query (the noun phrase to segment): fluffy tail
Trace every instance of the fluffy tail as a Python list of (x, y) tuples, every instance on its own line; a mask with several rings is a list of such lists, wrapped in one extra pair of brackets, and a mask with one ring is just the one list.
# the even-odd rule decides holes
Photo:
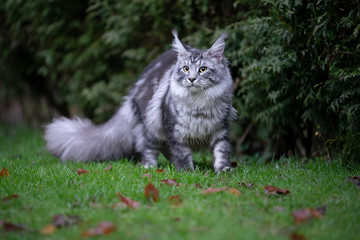
[(131, 156), (134, 146), (135, 140), (131, 132), (133, 128), (132, 113), (130, 106), (128, 104), (124, 104), (122, 108), (107, 122), (100, 125), (95, 125), (88, 119), (81, 119), (77, 117), (73, 119), (69, 119), (64, 117), (56, 119), (50, 124), (46, 126), (45, 134), (46, 146), (48, 150), (62, 161), (72, 160), (85, 162), (103, 160), (111, 160)]

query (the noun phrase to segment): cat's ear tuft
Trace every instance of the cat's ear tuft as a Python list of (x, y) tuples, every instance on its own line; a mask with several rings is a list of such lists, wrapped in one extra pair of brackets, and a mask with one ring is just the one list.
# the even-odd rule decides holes
[(223, 33), (216, 41), (212, 46), (207, 52), (208, 56), (212, 58), (214, 58), (219, 62), (222, 60), (225, 46), (225, 40), (228, 36), (228, 34), (227, 33)]
[(175, 51), (178, 52), (178, 57), (181, 58), (186, 57), (190, 54), (189, 53), (185, 48), (181, 41), (179, 40), (177, 31), (175, 30), (173, 30), (172, 33), (174, 37), (174, 39), (172, 43), (172, 46)]

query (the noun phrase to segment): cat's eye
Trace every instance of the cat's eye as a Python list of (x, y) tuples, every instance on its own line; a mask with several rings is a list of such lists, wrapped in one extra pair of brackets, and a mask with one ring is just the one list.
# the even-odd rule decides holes
[(190, 68), (188, 66), (184, 66), (183, 69), (184, 73), (185, 71), (186, 73), (190, 71)]
[(207, 71), (207, 67), (203, 66), (199, 68), (199, 72), (202, 73), (206, 72)]

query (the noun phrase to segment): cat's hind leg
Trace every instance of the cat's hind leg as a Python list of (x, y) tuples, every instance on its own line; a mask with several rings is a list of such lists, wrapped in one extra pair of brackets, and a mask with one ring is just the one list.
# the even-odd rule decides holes
[(136, 137), (136, 145), (135, 147), (137, 152), (141, 154), (141, 165), (142, 165), (146, 168), (156, 167), (159, 154), (159, 147), (161, 143), (154, 135), (150, 133), (144, 125), (142, 121), (140, 121), (133, 130), (133, 132)]

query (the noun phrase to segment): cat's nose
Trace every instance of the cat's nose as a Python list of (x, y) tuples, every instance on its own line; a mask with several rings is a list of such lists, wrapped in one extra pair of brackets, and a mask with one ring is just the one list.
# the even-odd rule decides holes
[(187, 79), (191, 82), (193, 82), (197, 79), (195, 78), (189, 78)]

